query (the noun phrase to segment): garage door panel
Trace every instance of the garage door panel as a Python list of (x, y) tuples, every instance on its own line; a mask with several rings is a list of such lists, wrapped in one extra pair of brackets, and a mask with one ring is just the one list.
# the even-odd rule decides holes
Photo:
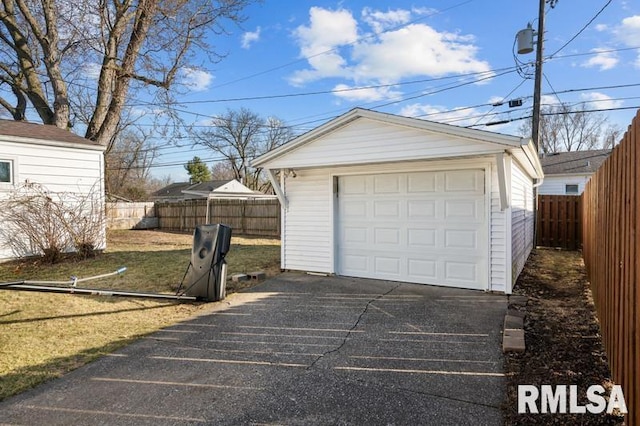
[(483, 172), (479, 171), (470, 172), (466, 170), (460, 171), (452, 171), (444, 172), (444, 188), (445, 192), (470, 192), (481, 193), (484, 189), (484, 181)]
[(387, 244), (398, 245), (400, 242), (400, 229), (396, 228), (374, 228), (374, 244)]
[(342, 275), (471, 288), (484, 289), (488, 287), (487, 223), (485, 209), (484, 170), (459, 170), (342, 177), (338, 179), (338, 233), (337, 272)]
[(401, 260), (396, 257), (388, 257), (378, 256), (374, 258), (374, 264), (375, 268), (374, 272), (377, 274), (390, 274), (396, 276), (400, 276), (400, 268)]
[(343, 194), (348, 195), (366, 195), (367, 191), (366, 185), (367, 179), (365, 176), (350, 176), (349, 179), (345, 179), (341, 180), (340, 185), (340, 190)]
[(368, 242), (367, 239), (368, 229), (363, 227), (362, 228), (352, 227), (348, 227), (343, 230), (343, 238), (346, 243), (352, 244), (356, 244), (360, 243), (365, 244)]
[(437, 230), (435, 229), (427, 229), (407, 228), (407, 245), (410, 249), (413, 248), (420, 250), (426, 248), (436, 248), (437, 246), (436, 242)]
[(445, 261), (444, 264), (445, 279), (451, 281), (464, 282), (472, 284), (476, 283), (478, 276), (478, 268), (476, 263), (457, 261)]
[(436, 190), (436, 173), (430, 172), (425, 172), (421, 173), (413, 173), (407, 176), (407, 193), (434, 193)]
[(401, 185), (402, 176), (398, 175), (386, 176), (383, 175), (379, 176), (373, 176), (373, 194), (399, 194)]
[(341, 203), (341, 207), (340, 212), (342, 216), (346, 219), (365, 219), (367, 216), (367, 204), (366, 200), (349, 200)]
[(413, 259), (409, 258), (407, 261), (408, 265), (408, 273), (409, 277), (415, 278), (421, 280), (437, 280), (437, 264), (436, 260), (422, 259)]
[(380, 218), (391, 219), (400, 219), (400, 201), (391, 200), (387, 201), (383, 201), (373, 200), (374, 209), (374, 213), (373, 217), (376, 219)]
[(478, 200), (466, 200), (455, 199), (451, 200), (444, 200), (444, 216), (448, 219), (484, 221), (484, 205)]
[(478, 249), (478, 234), (476, 230), (457, 230), (448, 229), (444, 231), (444, 244), (445, 248), (472, 249)]
[(407, 200), (407, 212), (408, 218), (413, 219), (436, 219), (436, 215), (437, 209), (436, 204), (436, 200)]

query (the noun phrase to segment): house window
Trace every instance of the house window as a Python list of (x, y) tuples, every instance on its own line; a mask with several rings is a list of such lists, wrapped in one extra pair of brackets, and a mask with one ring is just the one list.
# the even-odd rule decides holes
[(579, 193), (579, 191), (578, 184), (566, 184), (565, 187), (565, 191), (566, 195), (578, 195)]
[(5, 183), (9, 184), (13, 183), (13, 162), (9, 160), (0, 160), (0, 184)]

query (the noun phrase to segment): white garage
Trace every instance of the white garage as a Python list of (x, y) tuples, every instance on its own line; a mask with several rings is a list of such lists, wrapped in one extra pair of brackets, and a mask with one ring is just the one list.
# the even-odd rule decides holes
[(355, 109), (303, 135), (255, 160), (252, 165), (266, 169), (282, 205), (282, 268), (347, 276), (505, 292), (509, 293), (533, 245), (533, 185), (544, 176), (532, 143), (520, 138), (391, 115), (360, 109)]

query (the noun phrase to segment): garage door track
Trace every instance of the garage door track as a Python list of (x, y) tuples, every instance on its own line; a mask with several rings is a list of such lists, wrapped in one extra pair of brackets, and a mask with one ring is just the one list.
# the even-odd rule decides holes
[(506, 307), (506, 297), (473, 291), (373, 280), (315, 276), (287, 273), (215, 305), (210, 312), (163, 330), (63, 377), (0, 403), (0, 423), (63, 425), (136, 424), (165, 425), (210, 424), (220, 425), (251, 424), (376, 424), (501, 425), (501, 406), (504, 396), (503, 358), (500, 349), (501, 325)]

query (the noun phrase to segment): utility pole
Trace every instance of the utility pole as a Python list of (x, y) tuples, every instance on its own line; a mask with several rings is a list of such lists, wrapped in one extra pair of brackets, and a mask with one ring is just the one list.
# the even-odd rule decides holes
[[(546, 0), (539, 0), (538, 25), (537, 38), (535, 71), (534, 90), (532, 128), (532, 139), (537, 153), (539, 153), (539, 149), (540, 143), (539, 138), (541, 103), (541, 85), (542, 79), (543, 57), (544, 24), (545, 18), (545, 10)], [(555, 4), (555, 1), (552, 1), (552, 8)]]

